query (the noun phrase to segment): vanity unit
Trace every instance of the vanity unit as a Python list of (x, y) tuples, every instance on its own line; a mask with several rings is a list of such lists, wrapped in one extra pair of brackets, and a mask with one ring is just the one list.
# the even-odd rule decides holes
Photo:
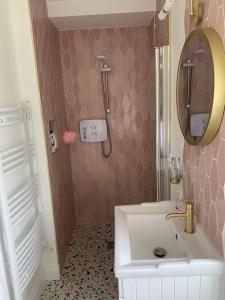
[[(144, 203), (139, 205), (119, 206), (115, 208), (115, 274), (119, 281), (119, 300), (211, 300), (225, 300), (225, 266), (223, 258), (214, 247), (198, 224), (194, 225), (195, 233), (185, 233), (186, 222), (185, 217), (166, 219), (167, 213), (176, 213), (176, 203), (172, 201), (167, 201), (158, 203)], [(159, 247), (166, 252), (156, 252)], [(166, 255), (163, 257), (157, 257), (156, 255)], [(185, 210), (185, 204), (181, 211)]]
[[(219, 254), (199, 224), (193, 224), (193, 204), (189, 203), (180, 208), (172, 200), (163, 202), (126, 206), (119, 206), (115, 208), (115, 274), (119, 281), (119, 300), (225, 300), (225, 264), (224, 257)], [(182, 133), (186, 142), (193, 146), (204, 146), (210, 144), (217, 134), (224, 114), (225, 98), (225, 55), (222, 41), (218, 33), (213, 28), (202, 28), (192, 32), (187, 38), (182, 51), (178, 68), (177, 87), (177, 112)], [(160, 190), (164, 189), (160, 185)]]

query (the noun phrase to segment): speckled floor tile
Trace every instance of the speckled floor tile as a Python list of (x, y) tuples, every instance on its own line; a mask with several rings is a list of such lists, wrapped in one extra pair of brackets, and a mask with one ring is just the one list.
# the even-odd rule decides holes
[(58, 281), (47, 281), (40, 300), (109, 300), (118, 299), (118, 288), (116, 279), (113, 272), (114, 252), (112, 248), (110, 248), (108, 242), (114, 241), (113, 226), (109, 224), (89, 224), (87, 225), (78, 225), (74, 230), (72, 239), (69, 247), (67, 256), (62, 274), (62, 279)]

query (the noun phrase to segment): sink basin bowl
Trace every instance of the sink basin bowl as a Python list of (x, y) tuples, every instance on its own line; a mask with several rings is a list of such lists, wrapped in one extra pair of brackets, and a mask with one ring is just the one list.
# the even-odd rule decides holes
[(132, 261), (154, 260), (158, 259), (159, 261), (163, 260), (158, 258), (154, 255), (154, 248), (161, 247), (166, 250), (166, 254), (164, 260), (188, 257), (187, 251), (185, 251), (185, 247), (180, 237), (179, 231), (173, 222), (169, 222), (165, 220), (165, 214), (153, 214), (150, 218), (149, 214), (142, 213), (140, 219), (140, 214), (127, 214), (127, 224), (129, 236), (130, 249), (130, 253)]
[[(217, 251), (204, 232), (198, 224), (195, 225), (195, 233), (189, 234), (184, 231), (185, 225), (185, 218), (173, 219), (166, 221), (165, 218), (166, 214), (176, 211), (174, 202), (170, 201), (156, 203), (144, 203), (139, 205), (117, 206), (115, 209), (115, 275), (119, 278), (123, 277), (152, 276), (184, 276), (206, 274), (214, 274), (223, 275), (225, 270), (223, 257)], [(165, 248), (166, 252), (165, 257), (161, 258), (155, 256), (153, 250), (158, 247)]]

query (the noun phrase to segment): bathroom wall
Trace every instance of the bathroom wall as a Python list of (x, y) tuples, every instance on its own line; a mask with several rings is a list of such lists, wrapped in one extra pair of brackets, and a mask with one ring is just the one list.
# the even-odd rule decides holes
[[(72, 177), (70, 159), (70, 151), (69, 146), (63, 144), (61, 138), (63, 130), (63, 125), (67, 125), (66, 118), (64, 93), (62, 73), (60, 55), (58, 33), (54, 26), (50, 23), (47, 17), (47, 12), (45, 0), (30, 0), (31, 15), (33, 27), (34, 41), (36, 53), (37, 68), (41, 98), (44, 123), (48, 155), (48, 159), (51, 182), (55, 221), (59, 263), (61, 268), (63, 265), (68, 243), (70, 240), (75, 220), (75, 214), (72, 183)], [(59, 143), (59, 150), (53, 156), (50, 149), (48, 126), (48, 121), (54, 119), (56, 120)]]
[[(31, 26), (28, 0), (22, 0), (18, 1), (10, 0), (1, 0), (0, 23), (1, 28), (0, 37), (0, 41), (1, 45), (0, 50), (0, 107), (3, 108), (13, 106), (20, 105), (26, 101), (30, 101), (32, 113), (32, 118), (34, 126), (34, 137), (36, 145), (36, 152), (38, 164), (38, 171), (40, 178), (40, 191), (42, 203), (43, 227), (46, 248), (43, 252), (42, 261), (33, 277), (23, 293), (23, 299), (40, 299), (41, 288), (45, 280), (59, 279), (59, 271), (57, 259), (55, 233), (49, 175), (43, 123), (41, 109), (40, 98), (35, 61)], [(20, 141), (24, 131), (18, 126), (10, 126), (1, 128), (0, 133), (0, 146), (1, 150), (8, 148)], [(4, 291), (3, 280), (1, 280), (0, 295)], [(0, 235), (0, 247), (3, 246), (1, 234)], [(4, 295), (1, 299), (9, 299)], [(19, 178), (15, 182), (21, 182)], [(1, 268), (1, 274), (5, 270)]]
[[(225, 221), (225, 202), (223, 189), (225, 181), (225, 119), (224, 117), (221, 126), (221, 127), (216, 137), (211, 144), (205, 147), (192, 147), (186, 143), (184, 149), (184, 196), (186, 200), (194, 200), (198, 219), (220, 252), (223, 253), (222, 233)], [(224, 16), (225, 10), (225, 3), (223, 0), (219, 1), (211, 1), (203, 1), (204, 5), (204, 20), (200, 27), (213, 27), (218, 31), (225, 46), (225, 20)], [(186, 35), (191, 31), (191, 25), (189, 24), (188, 7), (188, 1), (186, 1), (187, 5), (186, 14)]]
[(111, 101), (111, 111), (109, 118), (111, 129), (113, 149), (112, 155), (108, 160), (102, 157), (100, 144), (81, 143), (79, 137), (71, 148), (71, 155), (76, 211), (78, 223), (101, 222), (109, 222), (113, 220), (114, 205), (125, 204), (130, 204), (156, 200), (155, 179), (155, 99), (152, 95), (154, 88), (154, 73), (150, 71), (154, 52), (153, 43), (154, 39), (153, 28), (145, 27), (137, 27), (135, 28), (120, 28), (112, 29), (69, 31), (60, 32), (60, 42), (68, 123), (69, 128), (76, 131), (79, 136), (79, 121), (85, 119), (104, 118), (104, 114), (100, 82), (100, 71), (96, 59), (98, 55), (106, 55), (112, 70), (109, 81)]

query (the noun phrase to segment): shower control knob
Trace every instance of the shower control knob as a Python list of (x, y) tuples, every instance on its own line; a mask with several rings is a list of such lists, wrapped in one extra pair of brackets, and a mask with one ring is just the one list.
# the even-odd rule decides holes
[(108, 107), (106, 110), (107, 113), (110, 113), (110, 109)]

